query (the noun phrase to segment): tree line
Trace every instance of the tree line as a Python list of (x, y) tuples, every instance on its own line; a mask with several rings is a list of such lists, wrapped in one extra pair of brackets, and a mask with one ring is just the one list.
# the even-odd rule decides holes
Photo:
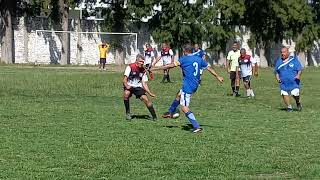
[[(13, 24), (16, 18), (24, 16), (30, 17), (42, 14), (47, 15), (48, 21), (60, 25), (62, 31), (68, 31), (68, 23), (69, 11), (83, 3), (87, 8), (90, 3), (100, 2), (107, 5), (107, 8), (103, 9), (102, 15), (105, 19), (103, 26), (103, 31), (114, 32), (128, 32), (133, 25), (138, 27), (143, 23), (147, 23), (150, 32), (156, 42), (168, 42), (174, 49), (187, 42), (196, 43), (207, 42), (209, 48), (215, 51), (224, 51), (229, 40), (236, 37), (239, 33), (235, 27), (244, 27), (251, 32), (249, 43), (250, 48), (265, 48), (280, 42), (284, 39), (290, 39), (296, 42), (296, 50), (299, 51), (311, 50), (314, 46), (314, 42), (320, 39), (320, 0), (211, 0), (15, 0), (0, 0), (0, 12), (1, 18), (0, 23), (1, 57), (1, 61), (7, 63), (14, 63), (14, 38)], [(62, 51), (61, 64), (68, 64), (68, 35), (65, 33), (62, 38)], [(142, 22), (142, 18), (147, 18), (147, 22)], [(86, 14), (86, 9), (83, 10), (84, 14)]]

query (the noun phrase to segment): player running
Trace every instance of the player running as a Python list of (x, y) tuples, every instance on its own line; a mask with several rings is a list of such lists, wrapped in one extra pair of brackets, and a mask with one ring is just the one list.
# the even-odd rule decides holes
[(275, 66), (275, 76), (280, 85), (281, 94), (283, 98), (283, 100), (287, 107), (287, 112), (292, 112), (293, 110), (292, 106), (290, 103), (290, 95), (292, 95), (295, 99), (298, 111), (302, 111), (302, 107), (300, 99), (300, 83), (301, 75), (303, 68), (301, 64), (296, 56), (289, 56), (289, 49), (285, 47), (281, 47), (281, 58), (277, 59)]
[(183, 75), (183, 83), (180, 92), (169, 108), (169, 112), (165, 113), (163, 117), (170, 118), (175, 111), (179, 104), (182, 106), (182, 110), (190, 122), (192, 124), (193, 128), (192, 132), (197, 133), (203, 131), (191, 110), (189, 109), (189, 105), (191, 100), (192, 94), (196, 92), (199, 85), (200, 75), (200, 68), (206, 68), (212, 75), (216, 77), (218, 81), (223, 82), (223, 78), (218, 75), (211, 67), (209, 67), (208, 63), (201, 58), (197, 57), (192, 54), (192, 45), (186, 44), (183, 48), (184, 56), (183, 56), (173, 63), (157, 68), (158, 69), (168, 69), (173, 68), (178, 66), (182, 69)]
[[(161, 58), (163, 62), (163, 65), (167, 65), (173, 63), (173, 59), (174, 55), (172, 49), (170, 49), (169, 45), (167, 43), (163, 43), (162, 46), (161, 52), (161, 56), (156, 59), (152, 64), (153, 67)], [(164, 83), (167, 79), (167, 82), (171, 82), (169, 73), (169, 69), (164, 69), (164, 74), (163, 78), (161, 82)]]
[(251, 87), (251, 83), (252, 75), (258, 76), (258, 67), (257, 63), (253, 57), (252, 59), (252, 56), (246, 54), (246, 50), (243, 48), (240, 50), (239, 65), (241, 72), (241, 76), (243, 80), (244, 86), (246, 90), (246, 96), (250, 98), (255, 96), (253, 91)]
[(132, 117), (130, 113), (130, 108), (129, 99), (132, 95), (133, 94), (142, 101), (144, 102), (152, 116), (153, 121), (154, 120), (158, 119), (157, 118), (152, 102), (148, 98), (146, 94), (146, 93), (150, 95), (151, 97), (155, 97), (155, 95), (150, 91), (148, 86), (146, 82), (148, 81), (147, 74), (146, 76), (146, 71), (144, 68), (144, 60), (145, 62), (144, 56), (138, 54), (136, 58), (136, 62), (128, 65), (125, 70), (123, 81), (124, 89), (124, 97), (123, 95), (126, 114), (126, 119), (131, 121)]
[[(99, 70), (106, 70), (105, 68), (106, 60), (110, 45), (106, 43), (103, 43), (98, 46), (100, 54), (99, 69)], [(102, 69), (101, 68), (102, 66)]]

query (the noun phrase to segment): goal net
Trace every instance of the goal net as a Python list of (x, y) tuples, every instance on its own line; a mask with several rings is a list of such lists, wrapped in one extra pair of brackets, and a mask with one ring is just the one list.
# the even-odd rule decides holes
[(39, 64), (59, 64), (61, 60), (62, 48), (62, 35), (67, 33), (69, 50), (66, 52), (70, 60), (70, 64), (81, 65), (94, 65), (99, 63), (100, 54), (98, 46), (102, 43), (108, 43), (110, 47), (106, 57), (107, 64), (126, 64), (130, 63), (135, 60), (135, 57), (137, 53), (137, 33), (118, 33), (96, 32), (86, 32), (64, 31), (36, 30), (35, 37), (35, 41), (33, 45), (33, 50), (31, 59), (32, 63)]

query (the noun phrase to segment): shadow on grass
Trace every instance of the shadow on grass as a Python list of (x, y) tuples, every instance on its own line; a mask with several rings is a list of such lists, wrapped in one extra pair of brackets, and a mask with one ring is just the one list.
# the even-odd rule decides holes
[(132, 120), (137, 119), (151, 120), (152, 119), (151, 116), (147, 115), (132, 115)]
[[(192, 124), (188, 124), (184, 125), (180, 126), (182, 125), (171, 125), (165, 126), (163, 127), (170, 128), (180, 128), (182, 130), (187, 131), (191, 131), (193, 128)], [(200, 125), (200, 127), (210, 127), (212, 126), (206, 125)]]

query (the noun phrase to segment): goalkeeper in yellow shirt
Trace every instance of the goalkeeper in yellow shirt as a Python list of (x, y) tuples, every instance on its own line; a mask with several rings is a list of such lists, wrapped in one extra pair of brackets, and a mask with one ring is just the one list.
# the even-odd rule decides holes
[(106, 60), (110, 45), (106, 43), (103, 43), (98, 46), (99, 47), (100, 57), (100, 59), (99, 67), (100, 71), (102, 66), (102, 70), (106, 70), (105, 68)]

